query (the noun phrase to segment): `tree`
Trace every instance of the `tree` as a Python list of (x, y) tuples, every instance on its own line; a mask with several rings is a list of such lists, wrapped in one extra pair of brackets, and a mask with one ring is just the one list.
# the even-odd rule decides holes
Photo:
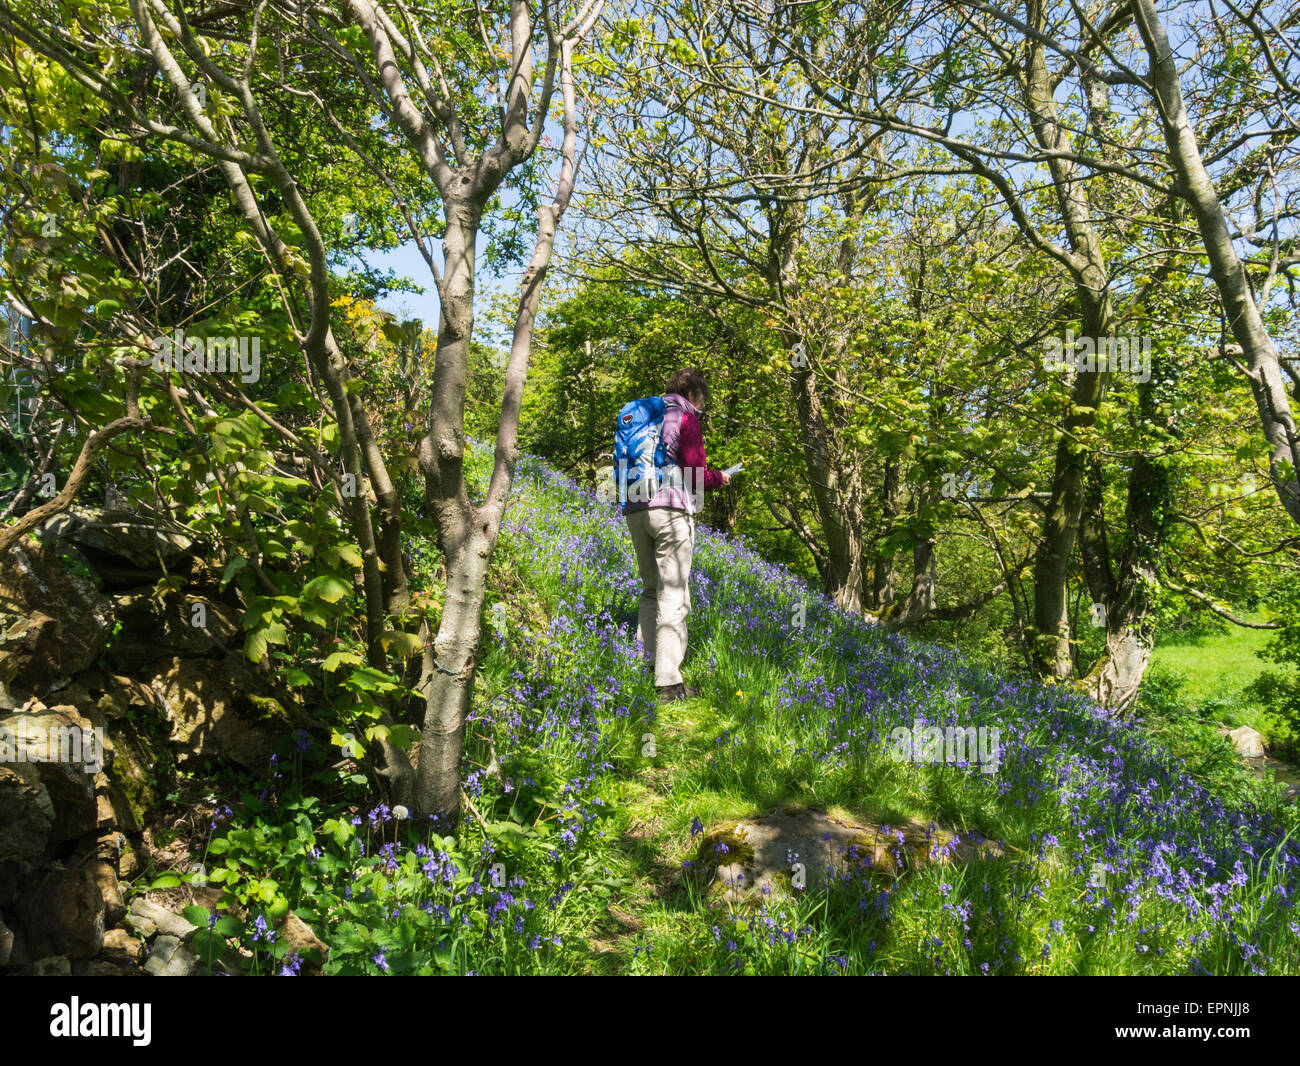
[[(395, 800), (453, 823), (459, 814), (464, 719), (471, 696), (486, 571), (514, 471), (518, 417), (535, 317), (557, 227), (573, 190), (577, 127), (574, 50), (600, 14), (599, 0), (584, 3), (566, 23), (549, 4), (538, 9), (520, 0), (467, 13), (448, 5), (388, 5), (349, 0), (341, 8), (290, 1), (227, 5), (207, 11), (161, 0), (131, 0), (128, 8), (81, 5), (71, 20), (39, 3), (0, 9), (0, 25), (153, 141), (175, 142), (220, 170), (243, 226), (266, 258), (295, 315), (293, 337), (328, 398), (337, 429), (342, 468), (328, 471), (360, 551), (365, 601), (366, 658), (371, 669), (386, 670), (391, 627), (400, 627), (410, 593), (401, 549), (404, 506), (364, 401), (364, 388), (338, 343), (328, 224), (293, 164), (294, 143), (277, 133), (274, 117), (288, 100), (310, 99), (347, 150), (391, 195), (434, 275), (441, 313), (425, 435), (417, 447), (426, 507), (446, 562), (446, 597), (436, 628), (422, 622), (424, 714), (418, 779), (400, 749), (384, 741), (386, 774)], [(484, 503), (471, 502), (464, 478), (464, 394), (472, 334), (476, 238), (501, 183), (536, 155), (559, 88), (563, 137), (555, 192), (538, 207), (534, 245), (520, 292), (498, 423), (494, 469)], [(412, 211), (387, 165), (396, 142), (437, 197), (442, 215), (442, 269), (429, 249), (418, 211)], [(122, 59), (147, 56), (169, 91), (130, 95), (102, 59), (105, 54)], [(499, 15), (508, 44), (499, 50), (486, 27)], [(379, 115), (384, 131), (378, 136), (366, 113)], [(279, 62), (283, 54), (302, 58), (292, 67)], [(539, 70), (534, 51), (546, 53)]]

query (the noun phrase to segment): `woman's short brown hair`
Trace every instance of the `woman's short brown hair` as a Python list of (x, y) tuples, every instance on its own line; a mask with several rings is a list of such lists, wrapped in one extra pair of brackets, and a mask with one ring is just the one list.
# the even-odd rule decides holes
[(706, 380), (702, 371), (694, 367), (689, 367), (677, 371), (670, 378), (665, 387), (665, 394), (674, 393), (689, 398), (697, 394), (703, 396), (706, 404), (709, 399), (709, 390)]

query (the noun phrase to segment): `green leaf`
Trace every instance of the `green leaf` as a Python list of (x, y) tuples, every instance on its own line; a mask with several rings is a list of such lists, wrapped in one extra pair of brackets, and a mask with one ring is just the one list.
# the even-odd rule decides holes
[(187, 905), (182, 912), (182, 916), (193, 925), (201, 929), (206, 929), (211, 917), (210, 912), (204, 907), (197, 905)]
[(351, 544), (341, 544), (330, 548), (324, 553), (325, 561), (332, 563), (343, 561), (356, 568), (360, 568), (363, 563), (363, 558), (358, 548)]
[(357, 653), (344, 650), (331, 653), (324, 661), (323, 668), (326, 672), (333, 672), (343, 665), (361, 666), (365, 660)]
[(243, 556), (234, 556), (224, 569), (220, 582), (220, 587), (223, 591), (230, 582), (231, 578), (246, 566), (248, 562), (247, 558)]
[(423, 650), (423, 644), (417, 635), (402, 631), (386, 630), (381, 636), (381, 645), (385, 651), (395, 654), (404, 659), (412, 657)]
[(214, 930), (224, 936), (235, 937), (241, 936), (243, 932), (243, 924), (237, 918), (227, 915), (219, 918), (214, 926)]
[(309, 582), (303, 589), (304, 596), (323, 600), (330, 603), (337, 602), (350, 591), (346, 583), (334, 575), (326, 574), (318, 577)]

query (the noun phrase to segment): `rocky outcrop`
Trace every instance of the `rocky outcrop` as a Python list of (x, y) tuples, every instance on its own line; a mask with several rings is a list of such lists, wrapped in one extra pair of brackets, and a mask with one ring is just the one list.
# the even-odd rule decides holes
[(6, 768), (20, 771), (23, 765), (35, 768), (39, 789), (45, 796), (36, 798), (36, 807), (44, 809), (47, 800), (53, 816), (42, 844), (42, 850), (78, 839), (94, 831), (97, 824), (94, 776), (102, 771), (105, 757), (102, 730), (97, 732), (91, 722), (69, 706), (49, 707), (33, 697), (14, 713), (0, 717), (0, 761)]
[(90, 507), (76, 505), (45, 522), (44, 530), (46, 535), (74, 545), (83, 552), (145, 570), (174, 570), (177, 564), (193, 547), (193, 542), (182, 534), (164, 529), (131, 510)]
[(42, 693), (60, 678), (67, 678), (92, 666), (103, 649), (114, 620), (111, 601), (99, 591), (87, 561), (74, 547), (57, 541), (43, 543), (29, 536), (16, 544), (0, 560), (0, 683), (17, 686), (27, 692)]
[(25, 950), (29, 957), (63, 956), (71, 960), (88, 960), (100, 953), (105, 933), (105, 905), (92, 873), (84, 868), (50, 870), (34, 891), (26, 894), (19, 911), (25, 936)]
[(219, 758), (229, 760), (254, 773), (265, 772), (276, 740), (308, 724), (304, 717), (290, 710), (272, 694), (243, 660), (232, 657), (215, 662), (176, 658), (163, 665), (151, 682), (171, 726), (171, 742), (180, 766)]
[(705, 832), (690, 868), (694, 875), (712, 884), (713, 889), (734, 902), (773, 892), (787, 893), (824, 887), (829, 877), (852, 876), (897, 878), (906, 870), (932, 864), (957, 863), (1002, 855), (1001, 847), (974, 834), (961, 835), (933, 824), (907, 823), (889, 826), (858, 822), (814, 810), (790, 809), (755, 818), (722, 823)]
[(159, 598), (152, 589), (137, 589), (113, 595), (112, 600), (114, 612), (121, 626), (121, 632), (108, 649), (106, 658), (113, 670), (128, 673), (166, 657), (193, 658), (226, 658), (229, 648), (239, 646), (241, 635), (234, 613), (225, 604), (204, 596), (174, 594)]
[(34, 765), (26, 763), (0, 763), (0, 858), (21, 862), (29, 862), (38, 858), (45, 852), (55, 820), (55, 810), (48, 792), (41, 781), (39, 769)]
[[(276, 743), (310, 724), (301, 710), (243, 658), (239, 600), (220, 588), (221, 564), (202, 560), (187, 538), (151, 527), (128, 512), (80, 508), (47, 522), (41, 538), (27, 537), (0, 560), (0, 970), (11, 975), (142, 973), (183, 976), (201, 970), (187, 942), (195, 927), (163, 908), (150, 919), (147, 905), (127, 907), (125, 884), (151, 871), (151, 829), (166, 812), (178, 769), (228, 764), (265, 777)], [(303, 937), (305, 959), (323, 954), (305, 925), (284, 930)]]

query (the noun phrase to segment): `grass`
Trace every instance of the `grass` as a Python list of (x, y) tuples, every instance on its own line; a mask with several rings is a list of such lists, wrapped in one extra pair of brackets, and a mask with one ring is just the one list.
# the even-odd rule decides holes
[[(1266, 669), (1272, 667), (1256, 654), (1265, 647), (1271, 636), (1269, 631), (1233, 626), (1227, 631), (1190, 638), (1179, 638), (1158, 641), (1152, 657), (1152, 667), (1174, 673), (1185, 681), (1185, 697), (1194, 705), (1199, 705), (1212, 698), (1238, 694)], [(1251, 616), (1249, 621), (1264, 621), (1264, 616)]]
[[(1080, 696), (975, 666), (950, 650), (892, 635), (844, 614), (790, 573), (766, 562), (742, 544), (703, 530), (698, 535), (686, 675), (701, 697), (656, 709), (653, 681), (621, 619), (640, 591), (623, 520), (535, 459), (522, 462), (493, 567), (465, 764), (466, 789), (478, 812), (442, 838), (376, 810), (364, 819), (345, 811), (249, 803), (234, 821), (266, 827), (267, 840), (236, 830), (225, 850), (235, 892), (249, 907), (293, 905), (331, 947), (330, 972), (713, 974), (1300, 974), (1300, 925), (1292, 910), (1300, 853), (1289, 836), (1296, 814), (1220, 750), (1192, 776), (1185, 753), (1202, 742), (1184, 730), (1158, 738), (1106, 718)], [(914, 819), (997, 841), (1003, 857), (844, 877), (824, 887), (742, 905), (713, 894), (692, 867), (712, 826), (793, 805), (835, 812), (878, 825)], [(885, 751), (890, 729), (915, 723), (998, 729), (1001, 765), (993, 776), (964, 765), (897, 763)], [(504, 604), (505, 639), (492, 623), (495, 603)]]
[[(607, 860), (623, 883), (590, 930), (572, 932), (598, 946), (577, 968), (600, 973), (1022, 973), (1296, 972), (1298, 932), (1273, 897), (1289, 891), (1295, 857), (1277, 845), (1286, 831), (1270, 818), (1291, 816), (1265, 788), (1229, 760), (1216, 762), (1205, 780), (1226, 782), (1223, 802), (1182, 773), (1177, 761), (1136, 731), (1097, 723), (1077, 700), (982, 673), (937, 649), (839, 623), (796, 582), (720, 538), (700, 540), (687, 675), (702, 697), (665, 708), (654, 724), (654, 758), (626, 749), (602, 787), (617, 816)], [(840, 811), (863, 821), (929, 820), (1001, 841), (1008, 858), (910, 871), (897, 881), (833, 884), (826, 892), (770, 901), (756, 911), (700, 892), (681, 868), (697, 856), (690, 827), (756, 815), (790, 804)], [(520, 490), (521, 524), (506, 533), (508, 563), (553, 618), (579, 617), (618, 640), (604, 622), (635, 598), (634, 570), (619, 522), (579, 504), (561, 478), (543, 478)], [(1001, 726), (1013, 752), (997, 783), (955, 767), (894, 764), (880, 752), (879, 729), (914, 717)], [(1242, 866), (1227, 881), (1206, 881), (1211, 899), (1241, 892), (1254, 925), (1248, 935), (1229, 914), (1158, 887), (1178, 852), (1202, 853), (1227, 822), (1258, 827), (1272, 843), (1256, 873)], [(649, 692), (647, 675), (634, 660), (623, 664), (622, 696)], [(1113, 799), (1117, 789), (1160, 796), (1145, 814)], [(1100, 753), (1112, 767), (1118, 744), (1124, 777), (1097, 790)], [(1223, 874), (1255, 845), (1224, 839)], [(1104, 855), (1111, 888), (1096, 891), (1088, 877)], [(808, 633), (790, 629), (794, 603), (808, 606)], [(547, 515), (546, 531), (529, 515)]]

